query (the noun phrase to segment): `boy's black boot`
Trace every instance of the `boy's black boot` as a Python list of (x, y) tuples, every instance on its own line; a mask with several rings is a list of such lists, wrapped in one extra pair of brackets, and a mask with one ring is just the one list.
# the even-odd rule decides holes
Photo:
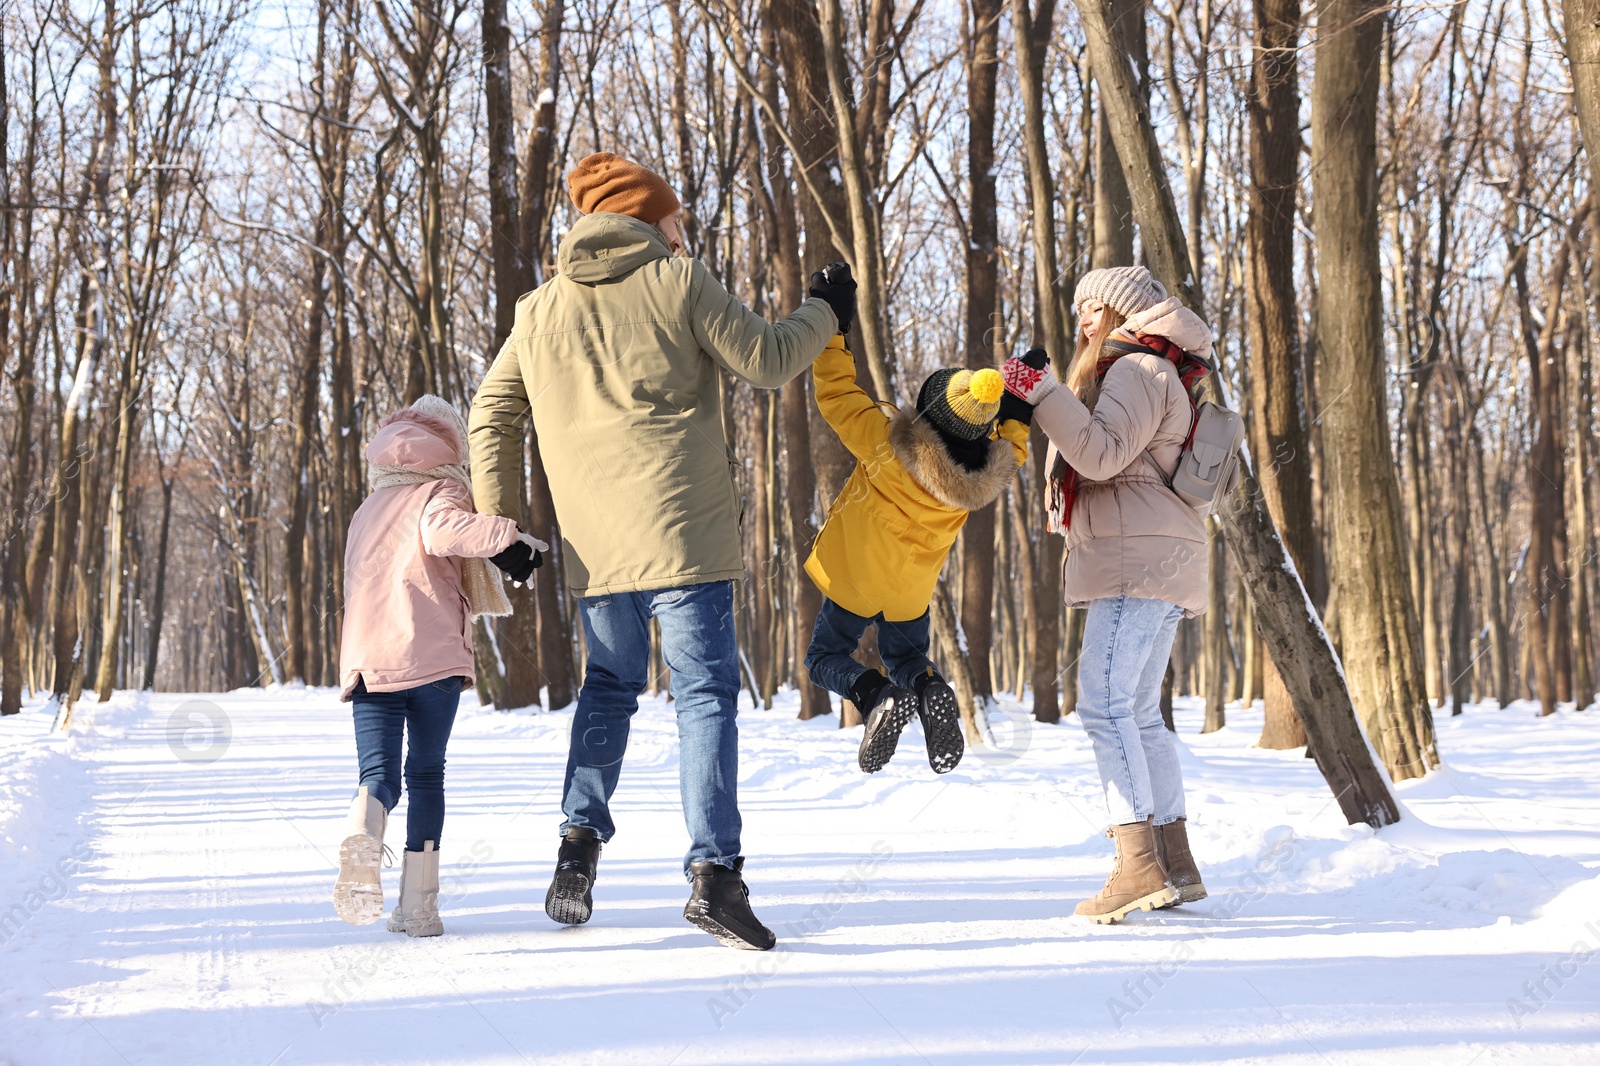
[(963, 757), (965, 747), (959, 708), (954, 690), (931, 667), (914, 682), (918, 702), (918, 711), (925, 736), (928, 759), (931, 767), (936, 773), (943, 774), (955, 769)]
[(578, 925), (587, 922), (592, 914), (592, 888), (596, 877), (598, 860), (602, 845), (598, 837), (592, 829), (574, 826), (567, 829), (560, 845), (556, 870), (545, 901), (545, 911), (552, 920), (565, 925)]
[(742, 878), (743, 857), (735, 859), (731, 868), (707, 861), (691, 863), (692, 887), (691, 896), (683, 911), (685, 919), (728, 946), (743, 949), (768, 950), (776, 944), (776, 936), (754, 916), (749, 904), (749, 891)]
[(876, 773), (893, 757), (901, 732), (918, 712), (918, 699), (914, 693), (893, 684), (882, 674), (875, 670), (868, 670), (852, 685), (850, 697), (862, 714), (864, 721), (864, 732), (858, 753), (858, 765), (864, 773)]

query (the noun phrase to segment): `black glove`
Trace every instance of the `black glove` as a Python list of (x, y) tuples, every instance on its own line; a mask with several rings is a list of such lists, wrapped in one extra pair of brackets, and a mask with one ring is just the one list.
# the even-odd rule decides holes
[(512, 581), (526, 584), (531, 578), (534, 570), (542, 565), (543, 553), (535, 550), (524, 541), (519, 539), (495, 555), (489, 557), (489, 561), (503, 571)]
[(1022, 357), (1022, 361), (1035, 370), (1045, 369), (1049, 364), (1049, 356), (1043, 348), (1036, 347), (1031, 349)]
[(856, 295), (857, 285), (851, 274), (851, 267), (846, 263), (830, 262), (820, 271), (811, 274), (808, 295), (826, 301), (834, 312), (838, 325), (838, 333), (845, 334), (849, 332), (856, 310)]
[(997, 422), (1012, 420), (1020, 422), (1026, 425), (1031, 425), (1031, 419), (1034, 412), (1034, 406), (1007, 390), (1002, 396), (996, 418)]

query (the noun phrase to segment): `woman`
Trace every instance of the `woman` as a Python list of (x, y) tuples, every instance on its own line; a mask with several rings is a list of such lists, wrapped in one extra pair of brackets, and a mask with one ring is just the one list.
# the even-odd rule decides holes
[(1036, 407), (1034, 418), (1052, 444), (1047, 502), (1052, 529), (1067, 536), (1063, 595), (1070, 606), (1087, 606), (1077, 709), (1097, 757), (1116, 848), (1115, 865), (1101, 893), (1077, 905), (1076, 912), (1100, 923), (1116, 922), (1131, 912), (1202, 899), (1206, 893), (1188, 848), (1181, 774), (1175, 743), (1160, 714), (1159, 695), (1178, 621), (1207, 607), (1208, 561), (1203, 520), (1168, 487), (1195, 416), (1189, 390), (1207, 370), (1212, 338), (1205, 323), (1175, 299), (1141, 266), (1090, 271), (1074, 292), (1080, 327), (1066, 388), (1060, 388), (1041, 357), (1006, 364), (1007, 388)]

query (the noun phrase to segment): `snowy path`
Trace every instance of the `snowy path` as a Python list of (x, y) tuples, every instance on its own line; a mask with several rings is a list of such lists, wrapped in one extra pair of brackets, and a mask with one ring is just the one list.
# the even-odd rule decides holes
[[(670, 710), (653, 702), (640, 713), (616, 806), (620, 833), (603, 855), (593, 922), (562, 930), (543, 916), (569, 715), (510, 716), (463, 708), (451, 750), (442, 938), (422, 942), (338, 922), (328, 901), (340, 823), (355, 771), (347, 712), (326, 689), (206, 697), (120, 694), (107, 705), (82, 704), (72, 738), (51, 737), (40, 707), (0, 723), (0, 1063), (693, 1063), (1446, 1062), (1600, 1063), (1600, 711), (1536, 721), (1525, 707), (1439, 719), (1447, 770), (1401, 789), (1408, 819), (1379, 835), (1345, 825), (1308, 759), (1251, 749), (1260, 715), (1233, 710), (1234, 727), (1200, 738), (1195, 709), (1180, 711), (1195, 849), (1213, 896), (1200, 904), (1099, 929), (1069, 916), (1109, 868), (1092, 759), (1079, 725), (1021, 727), (1016, 758), (969, 761), (944, 780), (927, 771), (915, 727), (887, 771), (867, 779), (853, 765), (857, 732), (793, 720), (791, 707), (742, 717), (747, 870), (756, 909), (781, 938), (774, 953), (730, 952), (682, 921), (681, 830)], [(233, 739), (214, 762), (178, 758), (168, 725), (210, 708), (225, 713)]]

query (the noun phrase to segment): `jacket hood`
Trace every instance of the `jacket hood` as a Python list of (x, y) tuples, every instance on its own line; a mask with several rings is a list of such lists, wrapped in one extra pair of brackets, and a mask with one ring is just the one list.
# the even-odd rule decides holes
[(652, 225), (626, 215), (599, 212), (582, 216), (574, 225), (560, 245), (557, 260), (558, 272), (573, 281), (589, 285), (626, 276), (647, 263), (672, 256), (671, 250), (661, 233)]
[(433, 396), (424, 396), (412, 406), (392, 413), (380, 421), (378, 431), (367, 446), (367, 458), (370, 465), (423, 471), (441, 466), (464, 464), (468, 456), (465, 422), (449, 402)]
[(1170, 297), (1128, 318), (1121, 328), (1130, 332), (1165, 337), (1182, 349), (1209, 361), (1212, 355), (1212, 333), (1205, 321), (1174, 297)]
[(897, 412), (891, 421), (889, 439), (895, 455), (918, 485), (946, 506), (967, 511), (979, 509), (997, 499), (1018, 468), (1015, 450), (1009, 441), (999, 438), (990, 441), (987, 460), (979, 470), (967, 470), (949, 455), (937, 430), (914, 410), (907, 408)]

